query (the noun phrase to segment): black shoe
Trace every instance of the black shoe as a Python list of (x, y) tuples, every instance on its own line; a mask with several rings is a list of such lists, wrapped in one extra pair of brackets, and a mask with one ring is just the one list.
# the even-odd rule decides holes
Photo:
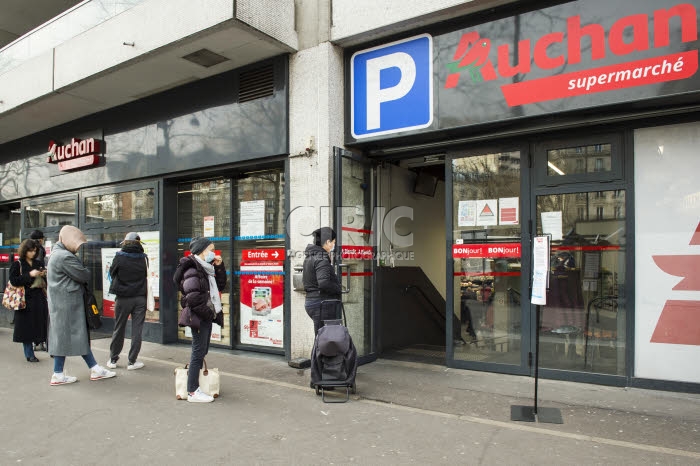
[(27, 357), (27, 361), (30, 362), (39, 362), (40, 360), (34, 356), (30, 357)]

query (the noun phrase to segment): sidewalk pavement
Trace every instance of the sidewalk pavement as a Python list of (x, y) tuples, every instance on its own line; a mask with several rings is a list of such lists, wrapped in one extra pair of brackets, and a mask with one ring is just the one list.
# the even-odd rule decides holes
[[(619, 388), (540, 379), (538, 406), (560, 408), (565, 423), (561, 425), (510, 421), (510, 405), (532, 405), (534, 384), (533, 378), (453, 369), (440, 366), (382, 360), (358, 368), (357, 391), (346, 404), (324, 404), (308, 385), (310, 371), (293, 369), (279, 356), (233, 351), (212, 350), (207, 358), (209, 367), (218, 367), (221, 373), (221, 396), (212, 404), (193, 404), (175, 400), (173, 369), (188, 362), (189, 346), (144, 343), (140, 358), (147, 366), (139, 371), (126, 371), (124, 353), (115, 379), (90, 382), (88, 369), (80, 357), (67, 358), (66, 372), (81, 379), (74, 385), (49, 387), (52, 362), (45, 352), (37, 353), (41, 363), (27, 363), (20, 345), (11, 341), (11, 329), (0, 329), (0, 368), (4, 374), (0, 407), (4, 420), (0, 427), (0, 464), (294, 464), (544, 464), (700, 464), (700, 395)], [(92, 340), (93, 352), (103, 366), (108, 356), (109, 338)]]

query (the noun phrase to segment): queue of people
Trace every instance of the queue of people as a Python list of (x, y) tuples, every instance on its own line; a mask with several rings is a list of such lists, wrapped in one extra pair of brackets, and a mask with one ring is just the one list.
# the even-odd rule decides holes
[[(97, 363), (90, 348), (89, 331), (84, 312), (84, 300), (90, 272), (76, 255), (80, 247), (87, 242), (84, 232), (73, 226), (64, 226), (60, 231), (58, 241), (53, 246), (48, 267), (37, 256), (44, 252), (41, 232), (32, 233), (38, 238), (24, 240), (19, 247), (19, 258), (11, 267), (10, 280), (13, 286), (25, 286), (26, 309), (16, 313), (13, 341), (22, 343), (25, 356), (29, 362), (39, 362), (34, 352), (34, 345), (48, 340), (48, 350), (55, 363), (50, 386), (75, 383), (78, 378), (64, 373), (65, 357), (81, 356), (90, 370), (90, 380), (94, 381), (116, 377), (116, 373), (108, 369), (115, 369), (122, 349), (128, 318), (132, 318), (132, 335), (127, 370), (143, 369), (144, 364), (137, 359), (140, 352), (146, 309), (148, 259), (137, 233), (127, 233), (110, 267), (111, 284), (109, 291), (115, 295), (115, 325), (110, 346), (110, 355), (105, 368)], [(224, 326), (221, 292), (225, 289), (227, 278), (223, 258), (215, 253), (215, 244), (206, 237), (193, 237), (187, 254), (180, 261), (172, 279), (181, 294), (182, 310), (178, 324), (191, 328), (192, 342), (187, 385), (187, 401), (195, 403), (211, 402), (215, 399), (199, 387), (199, 373), (209, 349), (213, 323)], [(303, 281), (306, 292), (306, 311), (313, 322), (315, 335), (323, 324), (321, 302), (328, 299), (340, 299), (341, 287), (330, 261), (330, 255), (335, 246), (336, 234), (331, 228), (325, 227), (313, 232), (314, 242), (307, 246), (303, 270)]]

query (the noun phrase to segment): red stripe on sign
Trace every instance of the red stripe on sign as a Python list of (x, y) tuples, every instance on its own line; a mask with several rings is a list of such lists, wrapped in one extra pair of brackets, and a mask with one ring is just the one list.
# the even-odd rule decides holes
[(452, 276), (519, 276), (522, 274), (519, 272), (454, 272)]
[(501, 211), (501, 221), (512, 222), (516, 221), (517, 219), (517, 214), (516, 216), (517, 209), (515, 208), (502, 208)]
[(694, 75), (698, 68), (698, 50), (693, 50), (685, 52), (607, 66), (511, 84), (500, 87), (509, 106), (516, 106), (597, 93), (685, 79)]
[(551, 248), (552, 250), (571, 251), (598, 251), (617, 250), (621, 249), (619, 245), (604, 245), (602, 246), (552, 246)]
[(674, 300), (667, 300), (650, 341), (654, 343), (658, 343), (700, 346), (700, 301)]
[[(371, 276), (374, 274), (371, 272), (351, 272), (350, 275), (351, 277), (360, 276)], [(342, 276), (347, 276), (347, 272), (343, 272), (345, 273), (342, 273)]]
[(355, 232), (366, 234), (371, 234), (374, 233), (370, 230), (358, 229), (347, 227), (342, 227), (341, 229), (342, 231)]

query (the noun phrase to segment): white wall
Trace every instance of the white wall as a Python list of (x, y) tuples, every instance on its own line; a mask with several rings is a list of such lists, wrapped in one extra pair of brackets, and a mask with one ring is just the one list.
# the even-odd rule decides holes
[[(693, 327), (699, 330), (700, 312), (700, 290), (673, 290), (683, 278), (665, 273), (654, 261), (654, 256), (679, 255), (690, 255), (695, 264), (700, 263), (700, 245), (689, 245), (700, 221), (700, 159), (696, 150), (700, 145), (700, 122), (635, 130), (635, 229), (636, 237), (635, 260), (635, 377), (700, 383), (700, 330), (695, 337), (695, 344), (675, 344), (651, 342), (662, 312), (669, 300), (687, 300), (687, 321), (680, 321), (680, 327)], [(658, 331), (671, 336), (678, 333), (678, 326), (662, 326)], [(700, 273), (696, 265), (692, 274)]]

